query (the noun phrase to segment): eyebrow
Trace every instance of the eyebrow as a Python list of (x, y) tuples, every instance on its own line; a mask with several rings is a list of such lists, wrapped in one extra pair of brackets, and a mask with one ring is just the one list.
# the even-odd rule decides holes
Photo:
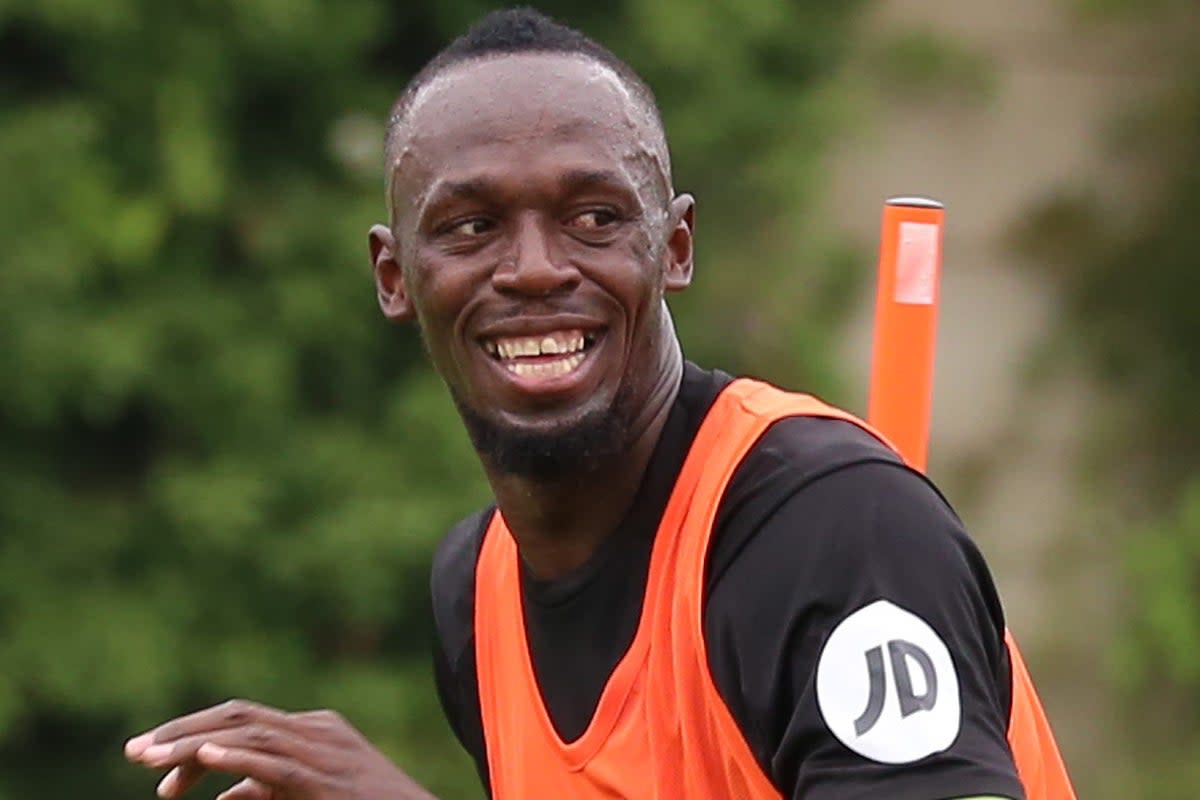
[(594, 186), (609, 186), (617, 188), (625, 188), (628, 183), (623, 176), (612, 170), (596, 170), (581, 169), (569, 171), (559, 179), (559, 183), (561, 187), (566, 189), (583, 188)]
[(436, 214), (440, 208), (456, 200), (471, 201), (479, 201), (494, 197), (497, 191), (496, 181), (486, 178), (473, 178), (459, 181), (451, 181), (443, 180), (436, 183), (415, 209), (419, 226), (425, 224), (432, 214)]
[[(429, 195), (424, 205), (425, 209), (430, 209), (452, 200), (476, 200), (493, 198), (501, 191), (499, 182), (491, 178), (481, 177), (462, 180), (450, 180), (439, 182)], [(573, 169), (560, 176), (557, 181), (560, 190), (567, 191), (596, 187), (609, 187), (621, 190), (635, 191), (618, 171), (603, 169)]]
[(425, 204), (427, 208), (452, 199), (476, 199), (496, 194), (496, 182), (486, 178), (476, 178), (462, 181), (444, 181), (439, 183), (430, 194)]

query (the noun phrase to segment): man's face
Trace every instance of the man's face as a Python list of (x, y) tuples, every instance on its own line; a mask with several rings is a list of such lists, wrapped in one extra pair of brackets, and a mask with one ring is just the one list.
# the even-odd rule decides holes
[(663, 289), (685, 287), (691, 272), (691, 199), (671, 200), (661, 136), (645, 107), (634, 99), (614, 73), (591, 60), (558, 54), (520, 54), (470, 62), (450, 68), (424, 88), (413, 103), (391, 165), (392, 228), (372, 230), (372, 250), (383, 309), (392, 317), (415, 316), (434, 365), (448, 385), (479, 446), (481, 432), (545, 443), (614, 421), (631, 424), (673, 354), (674, 341), (662, 303)]

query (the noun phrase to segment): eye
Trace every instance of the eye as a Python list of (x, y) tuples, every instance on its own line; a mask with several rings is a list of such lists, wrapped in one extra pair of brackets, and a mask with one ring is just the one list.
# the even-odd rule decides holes
[(589, 209), (573, 216), (567, 222), (568, 226), (578, 229), (587, 230), (596, 230), (605, 228), (614, 224), (620, 220), (618, 214), (610, 209)]
[(447, 235), (467, 238), (480, 236), (490, 232), (495, 229), (495, 221), (480, 217), (475, 217), (453, 223), (445, 228), (443, 232)]

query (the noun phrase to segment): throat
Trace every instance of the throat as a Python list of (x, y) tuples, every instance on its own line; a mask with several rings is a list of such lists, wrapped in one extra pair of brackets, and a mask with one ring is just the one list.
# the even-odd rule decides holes
[(618, 530), (636, 495), (641, 471), (628, 470), (615, 473), (613, 480), (601, 481), (597, 475), (564, 485), (527, 487), (519, 494), (526, 502), (513, 502), (507, 508), (499, 490), (497, 497), (509, 528), (517, 542), (522, 559), (532, 578), (539, 581), (557, 580), (581, 569)]

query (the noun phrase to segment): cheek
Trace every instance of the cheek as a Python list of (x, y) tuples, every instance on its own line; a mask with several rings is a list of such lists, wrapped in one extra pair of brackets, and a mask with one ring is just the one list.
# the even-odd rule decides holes
[(657, 289), (653, 266), (646, 252), (640, 248), (626, 246), (605, 252), (601, 258), (590, 252), (586, 260), (575, 261), (585, 275), (585, 280), (593, 284), (627, 315), (636, 318), (642, 316), (644, 308), (651, 304)]
[(429, 324), (442, 326), (453, 321), (469, 299), (471, 283), (467, 271), (457, 266), (446, 266), (430, 258), (420, 258), (410, 270), (409, 281), (413, 301), (419, 315)]
[(445, 270), (439, 270), (428, 264), (420, 264), (410, 269), (407, 279), (412, 303), (425, 345), (438, 364), (444, 366), (452, 346), (455, 328), (459, 313), (466, 301), (462, 289)]
[(627, 277), (627, 289), (631, 301), (636, 299), (636, 306), (641, 309), (655, 307), (662, 297), (665, 278), (660, 262), (660, 249), (653, 238), (644, 232), (632, 239), (629, 248), (629, 263), (636, 267)]

